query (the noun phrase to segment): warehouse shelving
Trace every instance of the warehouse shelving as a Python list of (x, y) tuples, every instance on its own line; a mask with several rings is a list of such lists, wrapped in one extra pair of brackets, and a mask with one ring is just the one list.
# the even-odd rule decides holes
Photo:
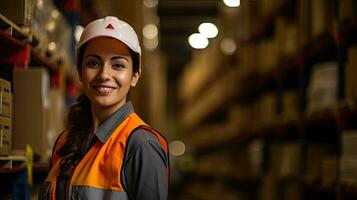
[[(3, 78), (11, 82), (13, 81), (13, 70), (20, 68), (25, 69), (39, 67), (47, 69), (49, 73), (50, 83), (48, 87), (60, 89), (64, 94), (65, 85), (64, 81), (66, 77), (68, 81), (72, 81), (76, 78), (70, 75), (69, 68), (65, 69), (63, 65), (72, 65), (69, 60), (65, 60), (57, 51), (49, 51), (47, 48), (47, 39), (37, 34), (29, 27), (17, 25), (0, 13), (0, 61), (1, 67), (0, 72)], [(0, 156), (0, 177), (1, 193), (0, 198), (30, 199), (31, 190), (38, 190), (37, 186), (42, 183), (47, 175), (49, 168), (49, 163), (44, 161), (36, 162), (36, 156), (34, 156), (35, 161), (32, 166), (31, 177), (26, 167), (25, 156), (20, 153), (21, 160), (18, 159), (19, 155)], [(28, 179), (33, 176), (33, 188), (30, 190)]]
[[(276, 143), (285, 144), (292, 142), (300, 146), (301, 155), (300, 172), (302, 176), (285, 178), (277, 177), (278, 188), (290, 184), (295, 184), (302, 192), (302, 199), (354, 199), (357, 195), (355, 187), (345, 185), (337, 179), (328, 184), (320, 182), (320, 180), (311, 181), (304, 177), (306, 168), (308, 164), (307, 158), (309, 145), (328, 145), (328, 154), (322, 156), (332, 156), (338, 158), (341, 154), (341, 133), (347, 129), (357, 129), (357, 111), (356, 102), (346, 98), (345, 89), (345, 64), (347, 60), (347, 50), (350, 45), (356, 44), (357, 27), (356, 18), (338, 21), (331, 29), (309, 38), (306, 44), (300, 46), (293, 54), (286, 54), (278, 58), (276, 66), (265, 72), (255, 68), (248, 71), (237, 70), (234, 86), (234, 93), (229, 98), (225, 98), (220, 105), (214, 108), (207, 108), (212, 112), (201, 112), (200, 120), (190, 127), (184, 127), (185, 133), (183, 138), (187, 138), (186, 143), (192, 147), (191, 153), (196, 159), (196, 164), (201, 165), (201, 158), (212, 158), (212, 162), (222, 164), (214, 158), (219, 154), (234, 153), (238, 156), (243, 151), (247, 149), (251, 143), (257, 140), (262, 141), (263, 160), (260, 167), (261, 173), (256, 185), (252, 186), (256, 191), (263, 187), (265, 178), (269, 171), (269, 152), (268, 148)], [(338, 65), (338, 90), (337, 103), (324, 109), (311, 112), (306, 109), (306, 93), (309, 75), (315, 63), (334, 60)], [(229, 112), (232, 105), (248, 106), (253, 105), (266, 93), (273, 93), (278, 100), (276, 115), (273, 120), (255, 123), (248, 120), (243, 128), (232, 126), (232, 120), (229, 116)], [(265, 16), (260, 16), (253, 24), (250, 36), (238, 42), (243, 45), (255, 45), (262, 41), (269, 40), (273, 34), (275, 22), (277, 18), (285, 17), (291, 19), (290, 12), (295, 1), (284, 1)], [(234, 178), (235, 167), (229, 169), (226, 175), (220, 174), (216, 175), (212, 174), (203, 174), (195, 170), (189, 176), (203, 176), (202, 180), (195, 180), (202, 184), (209, 182), (219, 182), (225, 185), (237, 185), (230, 180), (251, 182), (257, 181), (255, 176), (244, 179)], [(287, 90), (297, 91), (298, 97), (297, 116), (285, 118), (282, 109), (282, 94)], [(211, 86), (218, 82), (220, 75), (215, 78), (211, 78), (194, 99), (198, 102), (205, 102), (205, 97), (201, 94), (211, 90)], [(218, 167), (213, 166), (204, 170), (217, 174)], [(314, 146), (323, 152), (325, 147)], [(233, 120), (239, 120), (239, 118), (233, 116)], [(192, 104), (188, 103), (190, 109)], [(253, 200), (259, 197), (252, 197)], [(240, 165), (236, 163), (230, 165)], [(284, 199), (280, 195), (279, 199)]]
[(227, 150), (228, 147), (235, 148), (241, 144), (245, 144), (254, 139), (259, 138), (269, 137), (276, 138), (298, 138), (303, 136), (308, 137), (314, 133), (306, 133), (304, 130), (310, 126), (323, 126), (327, 124), (333, 125), (342, 130), (350, 128), (357, 128), (357, 108), (346, 104), (341, 104), (328, 109), (317, 111), (310, 114), (306, 114), (298, 119), (286, 120), (288, 121), (280, 120), (276, 121), (273, 123), (258, 127), (255, 126), (247, 129), (248, 130), (240, 130), (235, 136), (226, 140), (220, 141), (216, 143), (212, 143), (212, 141), (208, 144), (202, 145), (196, 149), (196, 154), (199, 156), (203, 155), (220, 150)]

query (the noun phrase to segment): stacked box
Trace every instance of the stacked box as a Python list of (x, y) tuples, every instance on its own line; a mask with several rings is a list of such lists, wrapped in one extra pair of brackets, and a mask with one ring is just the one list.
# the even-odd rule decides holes
[(283, 98), (283, 111), (282, 116), (284, 120), (293, 120), (298, 118), (299, 110), (299, 101), (298, 92), (295, 90), (287, 90), (289, 91), (284, 91)]
[(305, 177), (305, 181), (308, 183), (313, 183), (319, 181), (321, 177), (321, 172), (323, 155), (322, 146), (320, 145), (314, 144), (310, 144), (312, 145), (308, 145), (307, 150), (307, 154), (306, 169), (304, 175)]
[(277, 118), (277, 97), (276, 93), (272, 92), (269, 92), (262, 96), (259, 101), (259, 109), (260, 123), (263, 125), (269, 125), (273, 123), (274, 123)]
[(298, 39), (297, 26), (293, 23), (289, 23), (286, 18), (280, 17), (276, 19), (275, 24), (275, 40), (277, 41), (278, 51), (279, 49), (278, 55), (287, 56), (292, 55), (297, 51), (298, 47)]
[(48, 116), (49, 102), (48, 97), (49, 77), (48, 72), (45, 68), (41, 67), (40, 68), (22, 69), (14, 70), (14, 112), (13, 135), (13, 145), (14, 149), (25, 149), (26, 144), (29, 144), (33, 149), (35, 154), (46, 160), (47, 150), (47, 134), (49, 117)]
[(260, 10), (261, 16), (265, 17), (270, 14), (281, 5), (282, 5), (283, 1), (281, 0), (263, 0), (259, 2), (260, 4)]
[(281, 162), (279, 170), (279, 177), (286, 178), (293, 177), (297, 177), (300, 175), (301, 157), (301, 149), (299, 144), (297, 143), (286, 143), (283, 145)]
[(274, 39), (268, 39), (261, 42), (257, 45), (258, 57), (256, 57), (260, 59), (256, 60), (259, 71), (263, 73), (268, 73), (272, 71), (277, 65), (277, 64), (279, 57), (278, 51), (279, 53), (277, 38), (272, 38)]
[(11, 88), (11, 84), (10, 82), (0, 78), (0, 115), (11, 118), (12, 100)]
[(354, 0), (339, 0), (339, 17), (340, 21), (348, 20), (351, 19), (356, 18), (357, 14), (357, 2)]
[(331, 186), (332, 181), (336, 181), (336, 158), (334, 150), (333, 151), (334, 147), (328, 144), (309, 144), (307, 147), (307, 155), (306, 166), (304, 174), (305, 180), (308, 183), (313, 184), (319, 182), (325, 183), (325, 185), (330, 184)]
[(324, 63), (319, 63), (312, 66), (312, 71), (310, 77), (309, 84), (307, 90), (307, 111), (312, 112), (318, 110), (329, 108), (335, 105), (337, 101), (337, 92), (338, 86), (337, 88), (338, 80), (338, 64), (335, 62), (322, 62)]
[(261, 175), (262, 175), (263, 157), (264, 153), (263, 155), (263, 140), (261, 139), (255, 139), (249, 144), (248, 149), (250, 166), (253, 178), (254, 177), (258, 177)]
[(0, 116), (0, 156), (6, 156), (10, 155), (12, 147), (11, 144), (12, 143), (11, 136), (11, 122), (10, 118)]
[(300, 48), (305, 46), (310, 42), (311, 36), (311, 25), (310, 27), (311, 19), (310, 5), (310, 0), (300, 0), (296, 2), (297, 6), (297, 35), (299, 36), (298, 39), (298, 47)]
[(301, 149), (299, 144), (295, 142), (291, 142), (287, 143), (279, 144), (272, 145), (271, 149), (270, 150), (270, 170), (272, 174), (279, 178), (291, 178), (298, 177), (301, 173)]
[(311, 5), (311, 33), (313, 38), (315, 38), (320, 35), (324, 33), (332, 30), (333, 23), (335, 14), (334, 9), (335, 11), (334, 0), (313, 0), (315, 1), (310, 1)]
[(180, 79), (180, 84), (181, 86), (179, 91), (179, 97), (186, 103), (192, 100), (200, 91), (210, 79), (215, 78), (215, 74), (218, 68), (223, 67), (217, 63), (220, 63), (220, 54), (218, 50), (219, 41), (216, 39), (214, 39), (211, 45), (206, 49), (202, 51), (197, 51), (193, 52), (192, 60), (190, 62), (185, 68)]
[(302, 188), (300, 184), (296, 182), (292, 182), (285, 184), (281, 185), (282, 200), (283, 199), (296, 200), (304, 199), (301, 197), (303, 197), (302, 192)]
[(341, 182), (342, 182), (349, 185), (357, 185), (357, 154), (356, 156), (357, 148), (357, 130), (344, 130), (342, 134), (342, 155), (340, 159), (340, 178)]
[(346, 98), (348, 101), (357, 102), (357, 86), (355, 76), (357, 73), (357, 47), (356, 45), (348, 48), (348, 60), (346, 64), (345, 73), (345, 90)]
[(251, 45), (246, 45), (241, 47), (240, 53), (236, 54), (240, 57), (238, 58), (239, 62), (239, 66), (243, 73), (248, 73), (256, 70), (257, 68), (257, 64), (256, 60), (257, 56), (257, 49), (255, 44), (249, 44)]
[(329, 187), (333, 185), (337, 182), (338, 164), (338, 160), (337, 156), (331, 155), (329, 156), (325, 156), (323, 157), (321, 165), (322, 165), (321, 170), (321, 185), (324, 186)]
[(0, 156), (6, 156), (10, 155), (12, 148), (12, 134), (11, 129), (12, 99), (11, 88), (11, 84), (10, 82), (0, 78)]
[(259, 192), (259, 199), (262, 200), (274, 200), (278, 199), (278, 186), (277, 181), (278, 183), (277, 177), (271, 174), (268, 174), (267, 176), (263, 178), (262, 185)]
[(242, 130), (246, 130), (254, 126), (255, 122), (252, 105), (235, 105), (230, 108), (229, 119), (229, 123), (234, 131), (238, 131), (238, 132)]
[(15, 0), (13, 1), (0, 1), (0, 13), (10, 20), (16, 24), (25, 26), (30, 27), (35, 9), (35, 0)]

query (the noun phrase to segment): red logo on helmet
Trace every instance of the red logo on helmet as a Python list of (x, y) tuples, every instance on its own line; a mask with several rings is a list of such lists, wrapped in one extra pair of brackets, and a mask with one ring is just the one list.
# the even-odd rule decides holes
[(112, 24), (108, 24), (105, 29), (109, 29), (114, 30), (114, 26), (113, 28)]

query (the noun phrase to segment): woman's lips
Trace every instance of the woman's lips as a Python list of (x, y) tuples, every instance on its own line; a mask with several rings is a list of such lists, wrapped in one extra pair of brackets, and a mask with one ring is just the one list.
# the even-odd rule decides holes
[(92, 86), (95, 90), (97, 93), (105, 95), (110, 94), (115, 88), (115, 87), (103, 85), (95, 85), (93, 86)]

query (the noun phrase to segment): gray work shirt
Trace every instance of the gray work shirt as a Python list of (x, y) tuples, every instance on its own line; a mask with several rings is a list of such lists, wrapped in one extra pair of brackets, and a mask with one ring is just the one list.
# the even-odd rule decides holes
[[(167, 199), (168, 193), (167, 166), (168, 168), (169, 162), (168, 157), (162, 147), (158, 138), (147, 130), (139, 127), (130, 135), (128, 139), (121, 172), (122, 184), (130, 200), (143, 200), (141, 199), (160, 200)], [(131, 102), (127, 102), (122, 106), (110, 117), (101, 124), (94, 132), (98, 140), (104, 143), (106, 142), (114, 131), (128, 116), (134, 112)], [(62, 199), (60, 194), (63, 194), (65, 184), (59, 183), (57, 189), (57, 199)]]

